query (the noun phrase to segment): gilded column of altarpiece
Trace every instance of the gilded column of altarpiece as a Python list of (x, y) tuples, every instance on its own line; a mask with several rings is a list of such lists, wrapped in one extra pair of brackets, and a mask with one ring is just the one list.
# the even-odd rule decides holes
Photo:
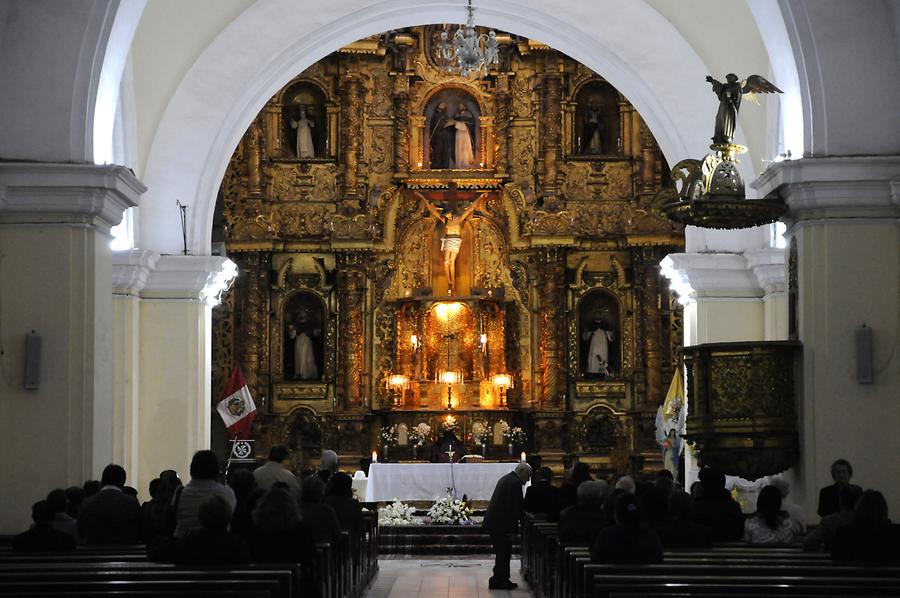
[(299, 468), (312, 466), (322, 448), (339, 450), (349, 468), (378, 446), (381, 426), (398, 425), (401, 443), (390, 451), (395, 458), (412, 458), (407, 432), (424, 422), (437, 434), (449, 413), (468, 452), (481, 450), (475, 436), (484, 429), (488, 458), (507, 457), (502, 422), (527, 430), (526, 448), (555, 468), (576, 457), (612, 473), (655, 458), (651, 423), (676, 359), (673, 351), (681, 342), (681, 315), (656, 270), (660, 258), (683, 247), (683, 231), (652, 213), (649, 200), (669, 175), (658, 147), (634, 107), (602, 77), (564, 55), (534, 41), (500, 33), (501, 65), (483, 76), (464, 78), (439, 69), (435, 44), (441, 25), (400, 30), (358, 41), (322, 59), (290, 81), (265, 105), (238, 145), (223, 179), (214, 233), (242, 271), (222, 307), (214, 311), (214, 392), (221, 390), (233, 364), (240, 364), (261, 408), (254, 428), (259, 455), (275, 442), (289, 445)]

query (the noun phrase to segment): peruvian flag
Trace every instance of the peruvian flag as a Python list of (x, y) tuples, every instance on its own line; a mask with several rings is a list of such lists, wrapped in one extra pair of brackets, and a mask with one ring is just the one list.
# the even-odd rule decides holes
[(223, 393), (223, 397), (217, 405), (217, 410), (221, 416), (229, 432), (234, 439), (246, 439), (253, 421), (256, 415), (256, 408), (246, 383), (239, 368), (236, 365)]

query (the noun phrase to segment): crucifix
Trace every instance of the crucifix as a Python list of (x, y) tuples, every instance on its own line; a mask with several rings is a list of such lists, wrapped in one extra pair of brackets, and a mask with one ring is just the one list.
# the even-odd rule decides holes
[(452, 442), (449, 446), (448, 451), (447, 449), (446, 454), (448, 454), (449, 461), (452, 463), (452, 458), (455, 453), (452, 449)]

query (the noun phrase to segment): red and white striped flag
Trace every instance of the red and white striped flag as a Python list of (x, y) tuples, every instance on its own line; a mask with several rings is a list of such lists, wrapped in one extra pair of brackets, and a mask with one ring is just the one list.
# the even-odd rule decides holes
[(256, 415), (256, 408), (248, 387), (239, 368), (236, 365), (223, 393), (223, 397), (217, 405), (217, 410), (221, 416), (229, 432), (234, 439), (246, 439), (249, 433), (251, 425)]

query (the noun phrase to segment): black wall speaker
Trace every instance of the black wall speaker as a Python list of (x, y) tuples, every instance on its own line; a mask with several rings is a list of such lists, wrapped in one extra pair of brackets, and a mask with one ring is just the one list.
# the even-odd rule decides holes
[(24, 382), (24, 389), (29, 390), (35, 390), (39, 388), (40, 378), (41, 344), (41, 336), (34, 331), (26, 335), (25, 359)]
[(873, 382), (873, 366), (872, 329), (863, 324), (861, 328), (855, 330), (855, 339), (857, 374), (857, 382), (862, 383), (869, 384)]

